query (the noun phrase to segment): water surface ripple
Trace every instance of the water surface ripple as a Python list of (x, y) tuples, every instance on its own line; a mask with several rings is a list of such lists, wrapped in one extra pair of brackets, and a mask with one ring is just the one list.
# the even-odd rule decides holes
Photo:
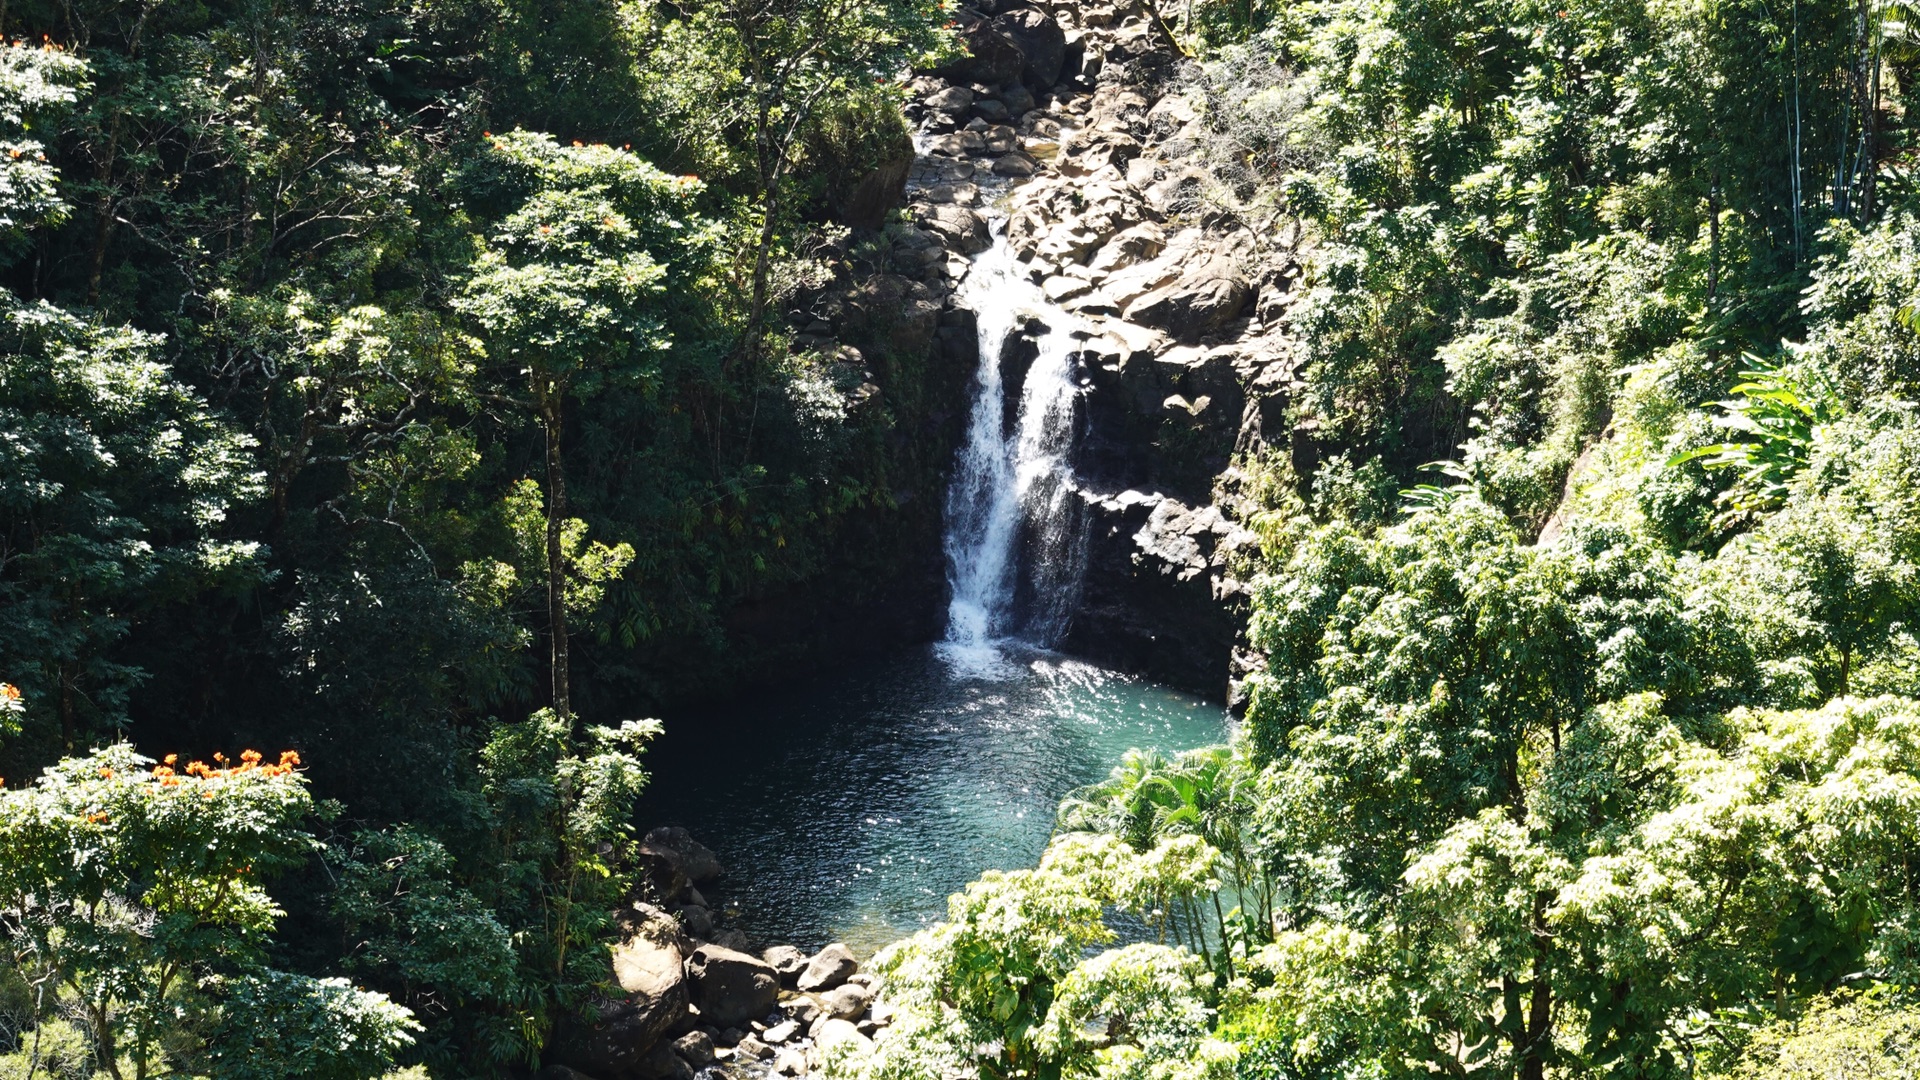
[(754, 937), (812, 947), (834, 939), (850, 941), (862, 955), (945, 915), (946, 897), (987, 869), (1032, 866), (1046, 843), (1059, 798), (1077, 787), (1104, 777), (1129, 746), (1181, 750), (1226, 738), (1224, 710), (1183, 693), (1066, 658), (1002, 643), (1003, 666), (985, 676), (942, 660), (937, 645), (908, 651), (889, 661), (675, 720), (648, 756), (655, 778), (641, 806), (643, 823), (684, 825), (719, 854), (730, 875), (709, 901), (736, 906)]

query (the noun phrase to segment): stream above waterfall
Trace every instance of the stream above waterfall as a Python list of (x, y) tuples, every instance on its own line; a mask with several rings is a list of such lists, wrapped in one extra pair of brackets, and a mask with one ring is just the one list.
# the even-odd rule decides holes
[(647, 825), (683, 825), (717, 853), (729, 872), (707, 899), (739, 910), (738, 919), (756, 938), (812, 946), (845, 939), (862, 955), (946, 915), (946, 898), (987, 869), (1032, 866), (1049, 838), (1058, 801), (1071, 790), (1105, 777), (1129, 747), (1171, 751), (1219, 742), (1228, 735), (1225, 709), (1188, 695), (1060, 656), (1006, 644), (1002, 669), (991, 676), (969, 675), (923, 645), (884, 661), (668, 720), (666, 733), (647, 755), (653, 778), (639, 815)]

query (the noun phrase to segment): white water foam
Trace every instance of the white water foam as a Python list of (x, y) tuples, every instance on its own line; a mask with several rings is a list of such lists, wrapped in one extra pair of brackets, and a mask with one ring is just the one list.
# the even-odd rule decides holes
[[(976, 258), (960, 290), (959, 303), (977, 314), (980, 357), (966, 437), (948, 495), (944, 544), (952, 597), (942, 654), (958, 673), (1000, 679), (1013, 672), (1000, 647), (1010, 642), (1045, 648), (1064, 634), (1077, 602), (1086, 542), (1074, 492), (1071, 461), (1077, 398), (1072, 330), (1078, 321), (1043, 295), (1001, 235)], [(1018, 410), (1011, 431), (1005, 424), (1007, 396), (1000, 359), (1011, 338), (1035, 321), (1038, 352), (1020, 388)]]

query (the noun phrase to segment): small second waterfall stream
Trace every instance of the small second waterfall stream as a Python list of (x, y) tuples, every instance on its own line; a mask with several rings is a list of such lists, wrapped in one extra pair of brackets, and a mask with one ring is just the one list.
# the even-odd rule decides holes
[[(1077, 599), (1085, 555), (1085, 534), (1072, 482), (1071, 465), (1078, 393), (1071, 332), (1075, 318), (1045, 298), (1002, 235), (976, 259), (959, 293), (960, 303), (977, 314), (980, 358), (967, 431), (948, 496), (944, 543), (951, 594), (945, 652), (956, 665), (986, 673), (1001, 662), (996, 643), (1009, 639), (1046, 647), (1063, 635)], [(1008, 351), (1019, 348), (1024, 335), (1038, 348), (1018, 388), (1007, 385)]]

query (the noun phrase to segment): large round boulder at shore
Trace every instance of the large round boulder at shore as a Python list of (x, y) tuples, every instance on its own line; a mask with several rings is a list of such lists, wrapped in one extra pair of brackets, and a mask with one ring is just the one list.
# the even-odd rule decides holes
[(713, 944), (705, 944), (696, 949), (685, 965), (692, 990), (692, 1001), (703, 1021), (718, 1028), (736, 1026), (765, 1016), (777, 1003), (780, 987), (779, 977), (774, 968), (758, 958)]

